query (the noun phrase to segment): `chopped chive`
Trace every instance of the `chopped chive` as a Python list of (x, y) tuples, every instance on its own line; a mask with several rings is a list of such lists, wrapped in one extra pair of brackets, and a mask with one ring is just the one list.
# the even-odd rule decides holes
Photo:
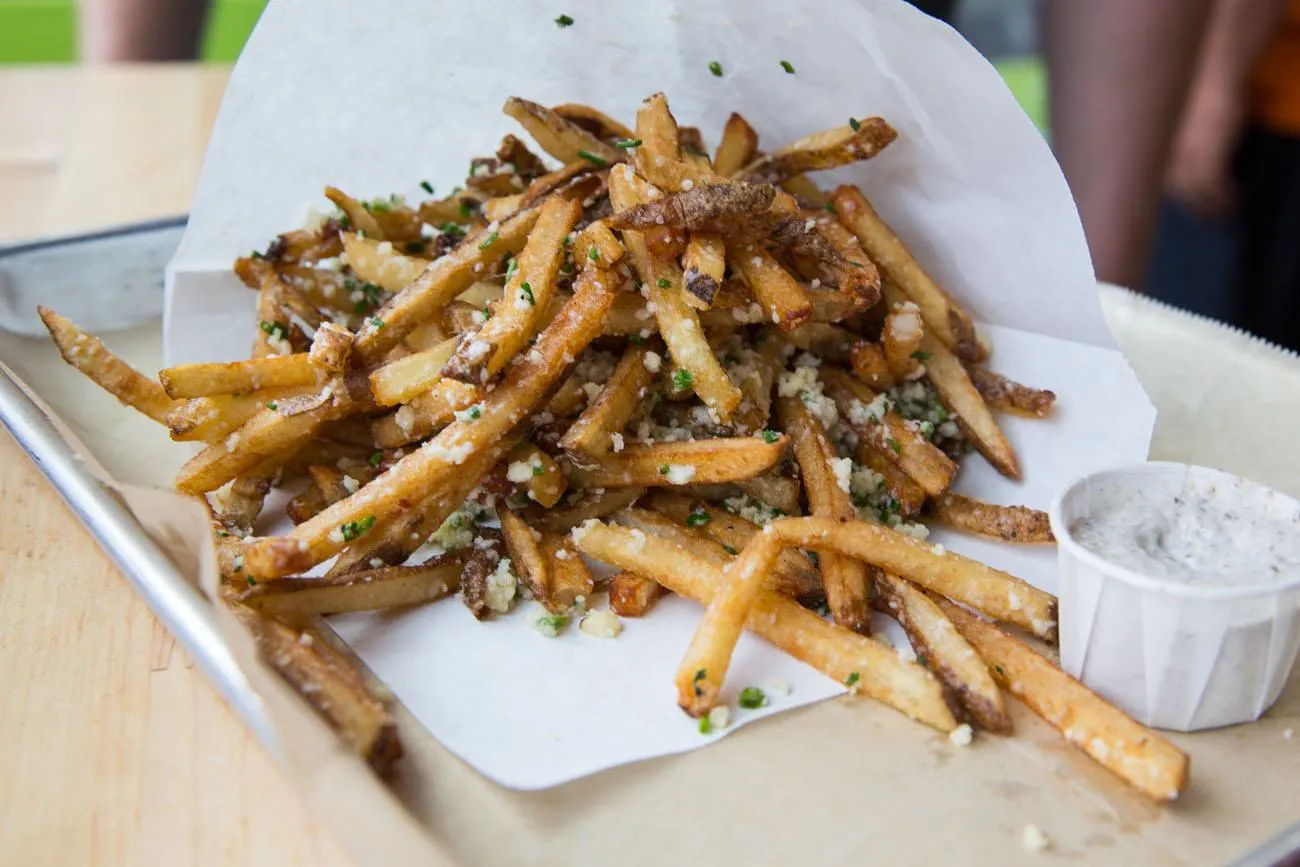
[(657, 286), (660, 288), (669, 288), (671, 285), (671, 281), (666, 278), (659, 278), (657, 281)]
[(688, 527), (698, 527), (708, 524), (711, 519), (707, 512), (690, 512), (686, 518), (686, 523)]
[(461, 202), (458, 209), (461, 216), (466, 217), (470, 217), (472, 214), (472, 210), (469, 205), (468, 205), (463, 202)]
[(706, 715), (699, 719), (698, 727), (699, 733), (706, 735), (712, 733), (712, 724), (708, 716)]
[(536, 301), (533, 291), (529, 282), (525, 281), (520, 284), (520, 290), (522, 295), (530, 305), (536, 306)]
[(384, 324), (383, 320), (378, 317), (372, 317), (367, 320), (370, 325), (371, 325), (377, 329), (382, 328)]
[(827, 211), (833, 214), (837, 214), (835, 207), (833, 203), (827, 203), (826, 208)]
[(855, 671), (850, 673), (845, 682), (846, 686), (852, 688), (859, 682), (860, 676), (858, 672)]
[(775, 443), (781, 436), (778, 432), (771, 430), (762, 430), (762, 437), (764, 441), (769, 444)]
[(795, 70), (794, 66), (787, 60), (781, 60), (780, 64), (784, 71), (788, 74), (794, 74)]
[(545, 475), (545, 470), (544, 465), (538, 464), (532, 466), (532, 473), (533, 477), (539, 477)]
[(443, 223), (438, 227), (440, 232), (455, 236), (463, 236), (465, 230), (460, 224), (449, 221)]
[(928, 359), (931, 357), (931, 353), (923, 350), (917, 350), (910, 354), (912, 358), (923, 361)]
[(499, 233), (495, 231), (489, 233), (485, 240), (481, 241), (478, 245), (478, 250), (485, 250), (497, 241), (499, 237)]
[(350, 542), (355, 540), (368, 531), (374, 526), (376, 519), (374, 515), (368, 515), (360, 519), (341, 525), (340, 530), (343, 537), (344, 541)]
[(722, 545), (725, 552), (733, 556), (737, 556), (739, 552), (734, 547), (727, 545)]
[(766, 696), (762, 690), (756, 687), (745, 687), (740, 693), (738, 699), (739, 706), (746, 709), (756, 709), (765, 706), (767, 702)]
[(259, 323), (259, 328), (274, 339), (287, 339), (288, 333), (287, 327), (283, 323), (263, 321)]
[(593, 245), (589, 248), (588, 253), (588, 258), (592, 261), (599, 261), (600, 256), (599, 251), (597, 247)]
[(891, 450), (897, 455), (901, 455), (901, 446), (894, 438), (887, 438), (886, 443)]
[(723, 69), (721, 65), (718, 61), (711, 61), (708, 66), (711, 73), (716, 77), (723, 77)]
[(694, 378), (690, 371), (683, 369), (677, 369), (674, 373), (672, 377), (674, 388), (679, 391), (684, 391), (689, 389), (693, 386)]
[(628, 149), (640, 147), (642, 144), (642, 139), (621, 139), (615, 143), (615, 147), (622, 149)]
[(859, 121), (852, 117), (850, 117), (848, 122), (852, 130), (855, 132), (859, 130), (861, 125)]
[(407, 241), (404, 246), (405, 252), (410, 253), (423, 253), (425, 250), (425, 245), (423, 241)]
[(432, 184), (427, 180), (422, 180), (419, 185), (427, 194), (432, 195), (434, 194), (434, 188)]
[(667, 475), (670, 471), (669, 465), (665, 464), (659, 466), (658, 471), (659, 475)]
[(383, 452), (378, 451), (372, 454), (368, 460), (369, 465), (373, 467), (378, 467), (381, 463), (383, 459)]
[(265, 404), (266, 408), (275, 411), (278, 409), (278, 404), (274, 400)]
[(566, 14), (562, 14), (555, 19), (554, 18), (554, 23), (561, 29), (571, 26), (575, 23), (574, 19)]
[(608, 166), (608, 161), (601, 157), (581, 149), (577, 151), (579, 157), (590, 162), (594, 165), (602, 168)]

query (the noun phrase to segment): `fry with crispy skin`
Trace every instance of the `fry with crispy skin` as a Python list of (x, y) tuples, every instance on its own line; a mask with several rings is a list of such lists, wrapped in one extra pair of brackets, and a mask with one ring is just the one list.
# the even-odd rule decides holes
[(1189, 756), (1156, 733), (1147, 729), (1079, 683), (1029, 646), (945, 599), (938, 603), (964, 637), (987, 662), (996, 680), (1047, 722), (1063, 733), (1068, 741), (1141, 792), (1157, 801), (1173, 801), (1188, 782)]

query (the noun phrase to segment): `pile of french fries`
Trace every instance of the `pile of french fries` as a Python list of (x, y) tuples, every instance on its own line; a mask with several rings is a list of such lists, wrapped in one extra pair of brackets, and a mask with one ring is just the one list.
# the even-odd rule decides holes
[[(741, 630), (748, 629), (825, 674), (961, 741), (976, 727), (1005, 736), (1013, 729), (1002, 690), (1018, 697), (1097, 761), (1154, 799), (1173, 799), (1186, 783), (1188, 758), (1065, 675), (1030, 643), (1056, 641), (1056, 599), (1020, 579), (927, 542), (927, 521), (1013, 544), (1052, 543), (1045, 515), (1029, 508), (980, 502), (950, 491), (960, 461), (975, 450), (1005, 476), (1018, 477), (1020, 464), (993, 413), (1050, 414), (1054, 394), (1014, 383), (982, 366), (989, 354), (967, 311), (934, 282), (857, 187), (822, 192), (807, 174), (872, 158), (897, 138), (883, 118), (857, 119), (764, 154), (744, 117), (732, 114), (710, 159), (698, 130), (678, 125), (661, 93), (641, 104), (632, 129), (585, 105), (544, 106), (512, 97), (504, 107), (560, 169), (507, 135), (494, 156), (473, 160), (463, 188), (413, 205), (398, 197), (366, 202), (327, 187), (335, 211), (235, 262), (235, 271), (255, 294), (258, 324), (249, 361), (175, 366), (148, 380), (56, 313), (41, 312), (65, 359), (128, 404), (201, 448), (179, 473), (175, 486), (210, 508), (226, 599), (256, 636), (265, 655), (362, 755), (383, 770), (402, 752), (391, 716), (318, 619), (327, 614), (408, 606), (457, 595), (475, 618), (496, 617), (531, 598), (535, 628), (552, 636), (577, 619), (583, 633), (611, 637), (623, 618), (645, 616), (664, 592), (697, 599), (706, 609), (675, 677), (680, 706), (693, 717), (718, 720), (728, 666)], [(257, 535), (270, 489), (290, 490), (288, 533)], [(903, 654), (870, 634), (873, 609), (901, 623), (916, 652)], [(619, 570), (599, 583), (589, 560)], [(602, 583), (610, 609), (594, 603)]]

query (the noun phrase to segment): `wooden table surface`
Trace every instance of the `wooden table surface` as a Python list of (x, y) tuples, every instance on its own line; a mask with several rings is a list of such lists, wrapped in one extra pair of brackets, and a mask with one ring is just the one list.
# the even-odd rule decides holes
[[(259, 865), (333, 867), (352, 863), (320, 821), (310, 814), (274, 764), (188, 660), (8, 434), (0, 431), (0, 816), (0, 865)], [(228, 72), (224, 67), (162, 66), (116, 68), (0, 69), (0, 242), (80, 230), (186, 211)]]

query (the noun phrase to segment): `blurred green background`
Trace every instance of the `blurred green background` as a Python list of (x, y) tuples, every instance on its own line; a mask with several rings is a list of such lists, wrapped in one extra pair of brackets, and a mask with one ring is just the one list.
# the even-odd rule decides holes
[[(69, 63), (76, 61), (76, 0), (0, 0), (0, 64)], [(202, 59), (209, 62), (230, 62), (235, 59), (263, 8), (265, 0), (214, 0), (201, 51)], [(994, 63), (1023, 107), (1040, 129), (1044, 129), (1046, 96), (1042, 64), (1035, 55), (994, 58)]]

